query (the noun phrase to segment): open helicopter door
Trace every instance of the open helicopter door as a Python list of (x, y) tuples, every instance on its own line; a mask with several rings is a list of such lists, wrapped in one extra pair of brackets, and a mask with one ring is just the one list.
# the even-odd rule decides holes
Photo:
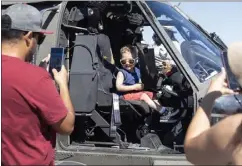
[[(186, 101), (185, 103), (188, 110), (189, 116), (185, 116), (191, 118), (195, 112), (199, 105), (202, 99), (206, 94), (207, 90), (212, 78), (216, 76), (221, 70), (222, 64), (220, 55), (221, 51), (219, 47), (213, 42), (207, 38), (205, 34), (194, 26), (190, 21), (178, 12), (169, 4), (156, 1), (144, 1), (146, 2), (136, 1), (137, 5), (141, 8), (143, 14), (160, 40), (163, 45), (174, 62), (178, 70), (184, 77), (186, 81), (190, 85), (185, 85), (185, 88), (191, 89), (191, 94), (184, 98)], [(181, 130), (185, 130), (188, 128), (179, 123), (174, 127), (174, 131), (178, 131), (177, 133), (173, 131), (173, 135), (179, 134)], [(180, 82), (183, 84), (183, 81), (179, 80), (175, 80), (173, 81)], [(186, 133), (183, 131), (183, 135)]]
[[(192, 106), (195, 111), (199, 104), (202, 98), (206, 93), (208, 87), (212, 78), (219, 73), (222, 66), (220, 55), (221, 50), (213, 42), (206, 38), (204, 34), (196, 28), (192, 27), (192, 23), (186, 18), (178, 12), (170, 5), (166, 3), (162, 3), (157, 1), (141, 2), (140, 1), (136, 4), (141, 8), (144, 15), (148, 21), (166, 49), (174, 61), (178, 69), (184, 76), (189, 83), (192, 88), (193, 92), (194, 102)], [(167, 30), (163, 27), (168, 27), (172, 26), (174, 34), (171, 36)], [(177, 48), (173, 38), (177, 38), (179, 37), (184, 40), (176, 40), (179, 42), (180, 48)], [(196, 59), (192, 63), (188, 60), (187, 56), (194, 56)], [(201, 36), (195, 36), (197, 32)], [(209, 72), (205, 67), (209, 66)], [(201, 55), (206, 54), (206, 57)], [(213, 63), (216, 61), (218, 63)], [(178, 20), (181, 19), (181, 21)]]

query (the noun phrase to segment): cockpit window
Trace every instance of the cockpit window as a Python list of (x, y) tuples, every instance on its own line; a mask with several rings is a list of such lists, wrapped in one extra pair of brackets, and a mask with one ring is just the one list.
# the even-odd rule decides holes
[(156, 1), (145, 1), (159, 22), (164, 28), (169, 29), (169, 31), (166, 31), (168, 35), (174, 43), (174, 41), (178, 43), (178, 46), (176, 45), (177, 48), (188, 64), (199, 80), (203, 82), (207, 80), (221, 71), (222, 64), (221, 57), (222, 51), (216, 46), (202, 33), (188, 20), (184, 17), (171, 6), (165, 3), (160, 2)]

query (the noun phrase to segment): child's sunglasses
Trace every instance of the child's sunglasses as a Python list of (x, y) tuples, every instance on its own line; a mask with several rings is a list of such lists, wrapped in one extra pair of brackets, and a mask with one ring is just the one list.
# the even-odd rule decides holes
[(126, 63), (129, 62), (129, 64), (133, 65), (135, 62), (135, 60), (133, 59), (121, 59), (120, 62), (122, 65), (128, 64)]

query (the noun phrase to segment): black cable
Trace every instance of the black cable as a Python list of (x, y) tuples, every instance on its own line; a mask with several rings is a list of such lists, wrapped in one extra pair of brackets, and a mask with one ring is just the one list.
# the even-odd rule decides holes
[(78, 46), (85, 47), (83, 48), (87, 49), (91, 56), (92, 62), (92, 64), (93, 68), (95, 64), (94, 63), (93, 56), (90, 49), (85, 45), (81, 44), (76, 44), (70, 48), (69, 47), (69, 51), (75, 47)]

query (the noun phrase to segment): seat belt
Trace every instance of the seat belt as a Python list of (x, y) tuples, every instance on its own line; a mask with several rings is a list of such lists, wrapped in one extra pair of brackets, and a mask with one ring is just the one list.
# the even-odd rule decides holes
[(113, 93), (113, 104), (111, 117), (110, 130), (110, 136), (112, 137), (116, 137), (117, 127), (121, 125), (122, 124), (121, 121), (120, 111), (119, 102), (119, 96), (117, 94)]
[(119, 102), (119, 96), (117, 94), (113, 93), (113, 105), (114, 119), (114, 123), (116, 126), (120, 126), (122, 124), (121, 121), (120, 111)]

